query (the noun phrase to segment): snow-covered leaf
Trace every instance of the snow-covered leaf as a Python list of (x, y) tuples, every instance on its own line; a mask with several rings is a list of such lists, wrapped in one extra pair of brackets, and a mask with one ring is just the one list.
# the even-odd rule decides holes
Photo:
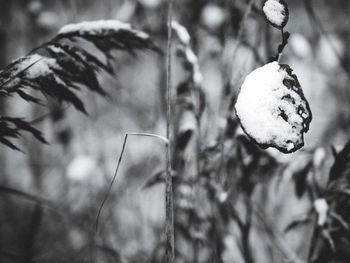
[[(133, 28), (129, 25), (115, 20), (101, 20), (67, 25), (61, 28), (56, 37), (36, 48), (27, 55), (15, 60), (0, 72), (0, 97), (6, 97), (17, 95), (25, 101), (34, 103), (41, 104), (41, 98), (37, 97), (38, 93), (72, 105), (80, 111), (86, 113), (84, 103), (76, 93), (80, 88), (84, 87), (101, 95), (107, 95), (100, 85), (96, 74), (102, 70), (112, 74), (113, 70), (110, 62), (113, 57), (111, 51), (116, 50), (121, 50), (135, 55), (137, 50), (150, 50), (158, 51), (148, 34)], [(0, 142), (13, 149), (19, 149), (9, 140), (20, 137), (20, 131), (28, 131), (40, 140), (45, 141), (29, 123), (22, 119), (21, 126), (10, 121), (10, 117), (5, 121), (2, 117), (1, 124)], [(83, 40), (92, 44), (102, 53), (98, 56), (92, 51), (85, 49), (75, 40)]]
[(292, 72), (292, 69), (287, 65), (280, 65), (276, 62), (272, 62), (251, 72), (246, 78), (242, 86), (235, 105), (236, 113), (243, 129), (247, 135), (263, 148), (273, 147), (285, 153), (291, 153), (301, 148), (304, 144), (303, 134), (308, 131), (312, 117), (309, 105), (305, 98), (297, 78)]
[(263, 6), (263, 12), (265, 16), (265, 17), (270, 24), (275, 27), (281, 29), (287, 24), (289, 18), (289, 14), (288, 7), (285, 1), (283, 0), (266, 0)]
[(131, 25), (115, 20), (98, 20), (66, 25), (59, 30), (58, 34), (54, 39), (55, 42), (61, 39), (69, 39), (80, 38), (93, 43), (97, 48), (110, 57), (111, 56), (110, 52), (117, 49), (124, 50), (132, 54), (135, 54), (135, 50), (144, 49), (149, 49), (159, 51), (157, 47), (153, 43), (149, 35), (142, 31), (134, 29)]

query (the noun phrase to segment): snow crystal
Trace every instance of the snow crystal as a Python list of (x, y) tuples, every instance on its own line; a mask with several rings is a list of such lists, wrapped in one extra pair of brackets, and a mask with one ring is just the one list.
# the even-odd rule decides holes
[[(311, 113), (299, 87), (287, 87), (291, 82), (298, 86), (297, 81), (287, 71), (286, 66), (280, 66), (277, 62), (273, 62), (255, 70), (247, 76), (241, 88), (235, 107), (236, 113), (245, 132), (260, 145), (265, 148), (271, 146), (276, 148), (283, 152), (290, 152), (295, 151), (303, 146), (303, 132), (307, 132), (309, 123), (311, 120)], [(306, 114), (304, 117), (299, 113)]]
[(104, 34), (105, 32), (112, 31), (126, 30), (131, 31), (136, 34), (137, 34), (137, 36), (144, 39), (149, 37), (146, 33), (132, 29), (131, 25), (126, 23), (121, 22), (117, 20), (99, 20), (95, 21), (87, 21), (79, 23), (66, 25), (61, 28), (58, 33), (59, 35), (70, 34), (78, 33), (82, 35), (87, 34), (95, 35)]
[(180, 24), (176, 21), (172, 21), (171, 24), (172, 29), (175, 30), (181, 42), (185, 45), (189, 45), (191, 39), (189, 34), (186, 28)]
[(288, 10), (286, 4), (279, 0), (269, 0), (267, 1), (266, 1), (263, 7), (263, 11), (268, 21), (273, 25), (277, 27), (284, 27), (287, 22), (288, 18)]
[(322, 198), (321, 198), (314, 201), (314, 207), (318, 216), (317, 224), (320, 226), (322, 226), (326, 223), (327, 219), (327, 215), (329, 207), (326, 200)]

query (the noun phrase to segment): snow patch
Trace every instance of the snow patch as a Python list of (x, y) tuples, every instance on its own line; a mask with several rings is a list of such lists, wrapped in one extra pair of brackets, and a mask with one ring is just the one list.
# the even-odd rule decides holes
[(288, 10), (286, 5), (283, 1), (279, 0), (267, 0), (264, 5), (263, 7), (263, 11), (266, 17), (266, 18), (273, 26), (281, 28), (284, 27), (288, 20)]
[(52, 68), (57, 68), (58, 66), (55, 59), (51, 58), (44, 57), (40, 55), (36, 54), (32, 54), (34, 55), (26, 56), (24, 60), (19, 63), (16, 72), (18, 73), (22, 71), (24, 71), (27, 78), (32, 79), (42, 76), (44, 76), (52, 73), (51, 67)]
[(320, 226), (324, 226), (327, 220), (327, 212), (328, 214), (329, 207), (326, 200), (322, 198), (321, 198), (314, 201), (314, 207), (318, 216), (317, 224)]
[(171, 23), (172, 29), (176, 32), (177, 36), (179, 39), (184, 48), (184, 58), (192, 67), (192, 78), (193, 82), (196, 86), (200, 86), (201, 85), (203, 80), (203, 76), (200, 70), (198, 59), (197, 57), (191, 48), (190, 41), (191, 39), (189, 34), (187, 30), (184, 26), (180, 24), (176, 21), (172, 21)]
[(121, 22), (117, 20), (98, 20), (96, 21), (87, 21), (79, 23), (73, 24), (69, 24), (64, 26), (59, 30), (58, 35), (74, 34), (78, 34), (85, 35), (83, 34), (96, 35), (102, 35), (111, 31), (115, 31), (124, 30), (130, 31), (134, 33), (139, 37), (145, 39), (149, 37), (149, 35), (143, 32), (132, 29), (131, 25), (126, 23)]
[(291, 75), (291, 69), (285, 65), (281, 66), (276, 62), (272, 62), (251, 72), (246, 78), (242, 86), (235, 105), (236, 114), (239, 118), (242, 127), (247, 134), (262, 147), (274, 147), (283, 152), (289, 153), (295, 151), (303, 146), (303, 133), (307, 132), (309, 124), (311, 120), (311, 113), (308, 105), (299, 86), (298, 81), (294, 75)]
[(172, 29), (175, 31), (176, 31), (178, 37), (182, 43), (182, 44), (187, 45), (191, 44), (190, 43), (190, 39), (191, 39), (189, 34), (186, 28), (180, 24), (176, 21), (172, 21), (171, 24)]

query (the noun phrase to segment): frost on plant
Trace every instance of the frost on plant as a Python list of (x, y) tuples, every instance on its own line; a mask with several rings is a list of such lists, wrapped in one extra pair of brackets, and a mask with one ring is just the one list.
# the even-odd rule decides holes
[[(0, 72), (0, 98), (17, 95), (25, 101), (39, 104), (43, 104), (40, 94), (58, 101), (58, 102), (70, 104), (80, 111), (86, 113), (84, 102), (76, 92), (82, 87), (86, 88), (103, 96), (108, 95), (100, 85), (97, 73), (103, 70), (113, 75), (113, 68), (111, 62), (114, 57), (112, 51), (121, 50), (136, 56), (136, 51), (143, 50), (159, 51), (147, 33), (134, 29), (131, 25), (115, 20), (100, 20), (67, 25), (61, 28), (55, 37), (31, 51), (28, 55), (15, 60)], [(0, 116), (0, 144), (4, 144), (13, 149), (19, 149), (9, 140), (19, 138), (21, 131), (29, 132), (42, 142), (46, 142), (39, 131), (35, 129), (30, 122), (17, 118)], [(92, 44), (95, 48), (84, 49), (77, 40)], [(96, 50), (100, 52), (100, 56), (94, 55)]]
[(273, 147), (285, 153), (291, 153), (301, 148), (304, 144), (303, 134), (308, 131), (312, 116), (308, 103), (304, 96), (297, 78), (292, 72), (292, 69), (287, 65), (280, 65), (276, 62), (272, 62), (251, 72), (246, 78), (243, 84), (235, 106), (236, 113), (243, 129), (247, 134), (251, 138), (259, 145), (263, 148)]
[(329, 208), (329, 207), (326, 200), (322, 198), (321, 198), (314, 201), (314, 207), (316, 212), (318, 216), (317, 224), (320, 226), (324, 226), (327, 220), (327, 215)]
[(267, 0), (264, 4), (263, 8), (263, 12), (266, 18), (271, 25), (275, 27), (280, 29), (284, 27), (287, 23), (289, 18), (289, 13), (287, 5), (283, 0)]
[(147, 38), (149, 37), (146, 33), (132, 29), (131, 25), (121, 22), (117, 20), (99, 20), (95, 21), (89, 21), (73, 24), (69, 24), (64, 26), (59, 30), (58, 35), (62, 35), (75, 34), (77, 33), (81, 35), (101, 35), (109, 33), (112, 31), (116, 32), (124, 30), (131, 31), (135, 33), (142, 38)]
[(181, 45), (178, 49), (178, 55), (184, 59), (184, 64), (186, 69), (187, 68), (191, 71), (192, 75), (192, 80), (195, 85), (200, 86), (202, 82), (203, 78), (199, 65), (198, 58), (193, 51), (190, 44), (191, 38), (187, 30), (184, 26), (180, 24), (176, 21), (172, 21), (171, 26), (172, 28), (175, 32), (181, 44)]

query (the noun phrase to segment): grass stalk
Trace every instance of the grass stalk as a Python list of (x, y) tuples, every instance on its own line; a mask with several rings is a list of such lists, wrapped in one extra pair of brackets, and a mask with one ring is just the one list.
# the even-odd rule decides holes
[(168, 5), (167, 28), (168, 32), (167, 47), (167, 55), (166, 62), (167, 66), (166, 71), (166, 89), (167, 95), (166, 101), (167, 105), (166, 124), (166, 136), (169, 141), (165, 148), (166, 162), (166, 187), (165, 191), (166, 213), (165, 226), (166, 244), (165, 251), (166, 263), (173, 263), (175, 260), (174, 237), (174, 221), (173, 198), (172, 180), (171, 173), (171, 146), (170, 142), (171, 110), (171, 64), (172, 30), (171, 26), (172, 16), (172, 0), (168, 0)]

